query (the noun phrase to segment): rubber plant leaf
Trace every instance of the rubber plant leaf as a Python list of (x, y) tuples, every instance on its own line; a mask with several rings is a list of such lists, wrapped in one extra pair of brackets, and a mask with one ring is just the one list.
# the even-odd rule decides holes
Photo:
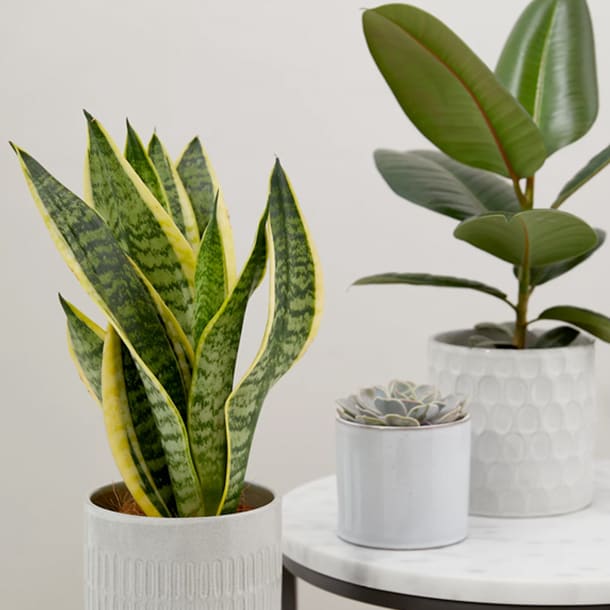
[(460, 38), (435, 17), (413, 6), (398, 4), (389, 4), (363, 12), (364, 31), (369, 49), (378, 67), (402, 108), (414, 125), (433, 143), (452, 158), (465, 164), (494, 172), (514, 180), (533, 175), (546, 159), (546, 151), (542, 134), (528, 114), (487, 67)]
[[(188, 429), (194, 460), (202, 486), (206, 513), (212, 516), (218, 512), (224, 491), (227, 465), (227, 433), (225, 403), (233, 388), (235, 369), (243, 323), (249, 298), (263, 279), (267, 262), (267, 248), (265, 228), (268, 215), (266, 210), (260, 222), (254, 247), (235, 287), (204, 331), (197, 348), (196, 359), (197, 365), (194, 372), (189, 401)], [(214, 224), (213, 220), (207, 225), (206, 234)]]
[(462, 220), (492, 211), (500, 211), (516, 213), (521, 209), (514, 190), (510, 184), (491, 173), (464, 165), (437, 151), (419, 151), (399, 152), (387, 150), (376, 150), (375, 161), (377, 168), (386, 182), (395, 193), (411, 202), (436, 212), (458, 220)]
[[(114, 143), (97, 120), (87, 114), (89, 135), (88, 176), (94, 207), (108, 225), (121, 246), (152, 284), (179, 321), (187, 335), (191, 334), (192, 305), (195, 258), (191, 248), (160, 203), (155, 198), (126, 160), (121, 155)], [(150, 247), (142, 248), (142, 243), (149, 243)]]
[(501, 54), (496, 70), (497, 77), (520, 102), (533, 118), (543, 134), (546, 147), (549, 155), (586, 134), (594, 123), (598, 110), (598, 91), (594, 39), (591, 19), (586, 0), (534, 0), (526, 8), (512, 30)]
[(229, 271), (226, 266), (225, 245), (223, 239), (227, 229), (221, 229), (221, 225), (226, 221), (226, 216), (220, 212), (217, 199), (214, 213), (204, 232), (199, 250), (195, 278), (194, 336), (197, 344), (204, 329), (222, 305), (229, 293)]
[(60, 303), (66, 316), (68, 345), (70, 354), (76, 366), (79, 376), (90, 393), (101, 405), (102, 397), (101, 378), (102, 355), (105, 336), (105, 331), (72, 304), (59, 295)]
[(508, 298), (506, 294), (500, 290), (480, 282), (472, 280), (450, 276), (435, 275), (423, 273), (386, 273), (364, 277), (356, 281), (354, 285), (358, 286), (367, 285), (386, 285), (390, 284), (394, 285), (398, 284), (411, 285), (444, 287), (469, 289), (484, 293), (497, 298), (508, 303)]
[(81, 284), (108, 318), (134, 355), (167, 390), (172, 399), (186, 411), (186, 392), (176, 357), (151, 297), (111, 231), (96, 211), (91, 208), (48, 173), (37, 161), (24, 151), (15, 146), (16, 151), (35, 202), (60, 253)]
[(538, 337), (533, 347), (536, 349), (545, 349), (559, 347), (564, 347), (571, 344), (580, 335), (579, 331), (572, 327), (568, 326), (560, 326), (547, 331)]
[(146, 149), (139, 136), (127, 120), (127, 136), (125, 148), (125, 157), (126, 159), (155, 197), (162, 205), (165, 210), (169, 212), (169, 203), (159, 175), (148, 154)]
[(235, 284), (237, 272), (236, 268), (233, 237), (227, 209), (219, 184), (212, 166), (198, 138), (194, 138), (188, 145), (177, 163), (177, 171), (190, 199), (197, 221), (200, 234), (203, 236), (210, 219), (214, 216), (216, 204), (218, 209), (216, 214), (218, 218), (224, 246), (225, 266), (230, 290)]
[[(149, 405), (135, 366), (116, 331), (109, 325), (104, 346), (102, 366), (103, 410), (105, 425), (111, 451), (124, 481), (137, 504), (149, 516), (173, 516), (168, 506), (173, 500), (164, 457), (156, 430), (152, 430), (147, 422), (142, 421), (151, 418)], [(149, 470), (143, 450), (147, 452), (150, 462), (157, 467), (155, 475)], [(142, 443), (138, 438), (136, 430), (139, 426)], [(157, 487), (157, 483), (161, 483), (161, 490)]]
[(554, 202), (551, 207), (557, 209), (570, 197), (577, 191), (586, 184), (606, 167), (610, 164), (610, 145), (589, 161), (587, 165), (578, 172), (563, 188)]
[(199, 232), (195, 215), (186, 191), (170, 158), (163, 144), (155, 133), (150, 140), (148, 147), (148, 154), (160, 177), (168, 201), (170, 213), (176, 225), (189, 242), (195, 251), (199, 243)]
[[(538, 286), (563, 275), (582, 263), (595, 253), (605, 242), (606, 234), (602, 229), (594, 229), (597, 237), (597, 243), (589, 250), (583, 254), (572, 258), (545, 266), (531, 268), (530, 279), (531, 285)], [(518, 278), (518, 268), (515, 267), (514, 272)]]
[(469, 219), (461, 223), (454, 231), (454, 236), (496, 257), (519, 266), (525, 265), (531, 267), (546, 265), (579, 256), (591, 250), (597, 243), (596, 233), (588, 224), (575, 216), (558, 210), (539, 209), (523, 211), (509, 218), (501, 214), (492, 214)]
[(610, 342), (610, 318), (596, 312), (583, 308), (571, 306), (557, 306), (548, 309), (542, 312), (538, 319), (543, 320), (552, 320), (564, 322), (585, 331), (606, 342)]
[(268, 203), (269, 219), (271, 268), (270, 287), (271, 292), (268, 324), (258, 353), (249, 369), (228, 398), (225, 408), (228, 426), (229, 442), (227, 475), (225, 491), (220, 510), (226, 513), (236, 511), (243, 486), (248, 459), (256, 422), (264, 399), (275, 382), (288, 371), (308, 347), (316, 332), (321, 314), (322, 300), (321, 271), (307, 230), (295, 197), (280, 163), (276, 161), (271, 177)]

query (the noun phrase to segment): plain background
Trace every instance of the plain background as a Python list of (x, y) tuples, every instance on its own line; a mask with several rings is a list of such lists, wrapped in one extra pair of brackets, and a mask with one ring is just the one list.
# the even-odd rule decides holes
[[(250, 1), (69, 0), (17, 2), (5, 0), (0, 28), (0, 141), (13, 140), (39, 159), (63, 182), (80, 193), (86, 130), (81, 108), (90, 110), (122, 144), (126, 116), (146, 138), (154, 128), (175, 156), (192, 136), (199, 133), (216, 167), (232, 216), (240, 262), (246, 256), (265, 200), (268, 176), (277, 153), (292, 180), (317, 243), (325, 275), (326, 309), (319, 336), (304, 359), (272, 390), (262, 414), (248, 476), (282, 491), (334, 471), (334, 399), (360, 386), (396, 378), (426, 379), (426, 338), (433, 332), (486, 320), (504, 320), (510, 312), (503, 305), (476, 293), (405, 287), (347, 288), (360, 275), (385, 271), (425, 271), (469, 276), (515, 292), (516, 286), (509, 267), (451, 238), (454, 222), (403, 202), (389, 191), (374, 169), (371, 152), (377, 147), (405, 149), (429, 146), (403, 115), (369, 57), (360, 28), (362, 0)], [(2, 143), (0, 157), (3, 220), (0, 225), (2, 419), (1, 440), (0, 598), (5, 609), (81, 609), (82, 501), (92, 489), (118, 477), (105, 440), (100, 414), (78, 379), (67, 352), (63, 315), (55, 297), (58, 291), (97, 316), (52, 245), (29, 196), (13, 153)], [(551, 158), (540, 173), (537, 202), (547, 205), (568, 178), (606, 144), (610, 126), (610, 2), (591, 0), (590, 6), (596, 28), (601, 100), (600, 116), (594, 130), (581, 141)], [(433, 12), (459, 33), (492, 66), (506, 36), (527, 1), (421, 0), (414, 3)], [(574, 304), (610, 313), (608, 246), (581, 268), (539, 291), (532, 305), (532, 313), (554, 304)], [(598, 177), (565, 206), (597, 226), (610, 229), (610, 173)], [(609, 456), (610, 348), (603, 344), (597, 348), (600, 415), (598, 453)], [(255, 351), (265, 322), (265, 292), (255, 300), (247, 321), (242, 368)], [(303, 586), (303, 608), (348, 608), (351, 604)]]

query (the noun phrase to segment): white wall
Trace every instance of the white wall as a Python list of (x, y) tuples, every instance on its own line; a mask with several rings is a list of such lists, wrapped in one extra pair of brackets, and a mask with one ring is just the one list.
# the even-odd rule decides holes
[[(354, 278), (377, 271), (408, 270), (463, 274), (516, 290), (509, 267), (450, 238), (453, 222), (405, 203), (390, 192), (373, 168), (371, 153), (375, 147), (416, 148), (427, 144), (401, 113), (367, 53), (360, 27), (361, 0), (272, 0), (217, 2), (202, 0), (45, 1), (5, 2), (0, 27), (0, 141), (11, 139), (31, 152), (70, 187), (80, 190), (85, 139), (84, 107), (96, 115), (121, 142), (125, 116), (146, 135), (155, 127), (175, 155), (195, 132), (200, 134), (214, 161), (230, 206), (242, 260), (249, 248), (257, 217), (264, 204), (268, 175), (276, 152), (291, 176), (318, 245), (326, 279), (326, 312), (319, 336), (305, 359), (271, 393), (262, 414), (249, 474), (283, 492), (300, 483), (333, 472), (333, 399), (356, 387), (397, 377), (424, 379), (426, 337), (433, 331), (507, 316), (503, 306), (477, 294), (401, 287), (347, 289)], [(13, 152), (4, 143), (0, 148), (3, 221), (0, 225), (1, 308), (3, 325), (0, 364), (3, 386), (0, 511), (0, 606), (13, 609), (81, 609), (81, 503), (89, 490), (118, 476), (106, 445), (99, 412), (80, 384), (65, 347), (63, 315), (55, 297), (58, 291), (94, 312), (55, 251), (28, 195)], [(587, 138), (553, 157), (541, 173), (539, 198), (547, 202), (576, 169), (607, 144), (610, 127), (610, 2), (591, 0), (590, 5), (597, 28), (602, 107), (597, 125)], [(504, 38), (527, 1), (421, 0), (415, 3), (439, 15), (493, 65)], [(533, 308), (568, 302), (610, 313), (608, 247), (578, 271), (539, 291)], [(566, 206), (599, 227), (610, 228), (610, 174), (599, 177)], [(610, 351), (604, 344), (598, 351), (600, 406), (608, 404)], [(264, 303), (260, 298), (250, 316), (245, 351), (253, 353), (263, 323)], [(307, 589), (303, 608), (346, 608), (350, 604)], [(609, 456), (607, 408), (598, 451)]]

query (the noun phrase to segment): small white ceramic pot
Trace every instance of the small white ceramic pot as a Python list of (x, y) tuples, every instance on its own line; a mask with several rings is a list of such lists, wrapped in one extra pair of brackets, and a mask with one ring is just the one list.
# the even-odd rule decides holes
[(338, 512), (338, 535), (345, 541), (368, 547), (391, 549), (419, 549), (446, 546), (463, 540), (467, 533), (469, 472), (470, 458), (470, 417), (453, 423), (418, 427), (397, 427), (371, 426), (348, 422), (337, 416), (336, 429)]
[(86, 504), (85, 581), (85, 610), (92, 610), (214, 610), (221, 608), (263, 610), (281, 610), (281, 502), (267, 489), (253, 485), (247, 485), (245, 503), (256, 508), (245, 512), (217, 517), (187, 518), (155, 518), (127, 515), (106, 509), (109, 496), (115, 493), (115, 486), (111, 485), (97, 490)]
[(593, 489), (593, 455), (595, 410), (594, 389), (594, 345), (591, 339), (582, 336), (572, 345), (561, 348), (515, 350), (472, 348), (465, 346), (469, 331), (456, 331), (437, 335), (429, 343), (430, 381), (444, 393), (458, 392), (467, 396), (473, 431), (470, 510), (472, 514), (497, 517), (527, 517), (556, 515), (581, 509), (591, 504)]

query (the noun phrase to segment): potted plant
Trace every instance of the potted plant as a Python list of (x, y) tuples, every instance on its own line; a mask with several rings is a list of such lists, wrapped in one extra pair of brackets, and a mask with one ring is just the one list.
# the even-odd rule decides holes
[(429, 385), (417, 386), (411, 382), (392, 381), (386, 388), (378, 386), (367, 388), (338, 402), (336, 425), (337, 488), (338, 492), (338, 536), (345, 540), (363, 546), (392, 549), (419, 549), (445, 546), (459, 542), (466, 537), (467, 529), (470, 456), (470, 419), (465, 409), (463, 397), (452, 395), (443, 398), (435, 388)]
[[(390, 273), (363, 278), (357, 284), (408, 284), (472, 289), (503, 301), (511, 310), (515, 320), (506, 324), (479, 324), (472, 330), (436, 335), (430, 345), (432, 381), (444, 392), (463, 392), (470, 397), (473, 431), (471, 510), (478, 515), (523, 516), (558, 514), (579, 509), (591, 503), (594, 398), (593, 381), (593, 341), (581, 331), (610, 342), (610, 318), (570, 304), (551, 307), (532, 317), (528, 306), (538, 288), (587, 260), (604, 243), (605, 233), (560, 208), (566, 201), (610, 162), (610, 146), (596, 156), (568, 182), (548, 207), (535, 207), (535, 174), (549, 156), (587, 133), (597, 117), (598, 101), (593, 31), (586, 0), (535, 0), (529, 4), (514, 27), (501, 54), (496, 71), (492, 72), (457, 35), (435, 17), (410, 5), (391, 4), (363, 12), (364, 33), (372, 57), (408, 118), (440, 151), (375, 151), (375, 161), (380, 173), (394, 191), (411, 202), (460, 221), (453, 236), (513, 266), (517, 282), (516, 298), (512, 301), (503, 290), (469, 278), (413, 273)], [(534, 332), (532, 324), (548, 319), (563, 324), (545, 332)]]
[[(198, 139), (193, 139), (176, 165), (172, 162), (156, 134), (146, 149), (129, 123), (125, 158), (97, 120), (87, 114), (89, 140), (84, 201), (67, 189), (26, 152), (14, 145), (29, 187), (53, 239), (70, 268), (108, 320), (105, 330), (60, 296), (67, 320), (69, 346), (81, 378), (101, 406), (110, 446), (124, 483), (104, 487), (93, 493), (86, 506), (86, 608), (157, 607), (172, 609), (222, 607), (280, 608), (281, 557), (279, 500), (267, 488), (245, 482), (246, 466), (259, 412), (270, 388), (298, 359), (314, 336), (320, 315), (321, 285), (318, 264), (299, 207), (278, 160), (271, 175), (268, 203), (260, 220), (253, 249), (240, 274), (236, 274), (231, 230), (225, 204), (208, 160)], [(235, 366), (248, 299), (261, 282), (268, 266), (270, 270), (269, 318), (259, 352), (240, 381), (234, 384)]]

